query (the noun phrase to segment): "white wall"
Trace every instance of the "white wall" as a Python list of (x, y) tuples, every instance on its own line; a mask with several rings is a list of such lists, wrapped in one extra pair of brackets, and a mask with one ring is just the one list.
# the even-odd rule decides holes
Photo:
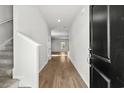
[(89, 71), (88, 56), (89, 52), (88, 54), (89, 42), (89, 6), (84, 6), (82, 9), (82, 10), (77, 16), (75, 20), (72, 25), (69, 36), (69, 56), (73, 64), (79, 73), (80, 75), (87, 85), (89, 88)]
[(12, 38), (13, 34), (13, 25), (12, 20), (13, 16), (11, 15), (13, 14), (12, 7), (11, 5), (0, 5), (0, 45), (9, 39)]
[[(54, 52), (68, 52), (69, 46), (69, 40), (67, 39), (52, 39), (51, 42), (51, 51)], [(65, 45), (64, 49), (61, 49), (61, 42), (65, 42)]]
[[(20, 48), (17, 48), (20, 46), (17, 46), (18, 42), (16, 39), (17, 32), (20, 32), (26, 35), (31, 38), (38, 43), (41, 44), (40, 53), (40, 61), (39, 68), (40, 70), (45, 66), (48, 61), (48, 32), (49, 30), (47, 24), (43, 18), (40, 12), (41, 12), (39, 6), (29, 5), (16, 5), (18, 6), (14, 6), (14, 40), (15, 38), (14, 43), (14, 51), (16, 51)], [(14, 63), (15, 61), (16, 65), (14, 65), (14, 67), (20, 64), (20, 62), (16, 60), (19, 60), (17, 59), (19, 55), (17, 54), (22, 53), (18, 51), (19, 52), (14, 52)], [(25, 56), (26, 57), (29, 55), (25, 55), (25, 53), (23, 53)]]
[(22, 6), (17, 5), (19, 6), (14, 6), (14, 25), (15, 35), (17, 31), (18, 33), (18, 31), (23, 33), (30, 37), (34, 40), (42, 45), (41, 52), (41, 58), (40, 69), (44, 67), (43, 66), (47, 63), (48, 59), (47, 52), (48, 54), (48, 33), (49, 35), (48, 31), (49, 31), (47, 24), (43, 18), (40, 12), (41, 12), (39, 6), (29, 5), (31, 6), (27, 5), (28, 6), (24, 5), (23, 6), (21, 5)]
[(48, 42), (48, 58), (50, 61), (51, 57), (51, 33), (49, 31)]
[(37, 88), (39, 85), (39, 73), (38, 75), (39, 71), (39, 53), (40, 45), (36, 42), (32, 40), (32, 39), (21, 33), (19, 33), (15, 36), (16, 40), (15, 39), (16, 43), (16, 51), (14, 52), (16, 55), (14, 66), (13, 73), (13, 78), (18, 79), (19, 79), (19, 87), (28, 87)]

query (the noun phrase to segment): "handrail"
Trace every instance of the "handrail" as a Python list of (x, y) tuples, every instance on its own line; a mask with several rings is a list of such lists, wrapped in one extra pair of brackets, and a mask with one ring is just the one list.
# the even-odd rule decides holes
[(39, 46), (41, 46), (41, 44), (40, 44), (28, 36), (20, 32), (17, 33), (17, 34), (22, 37), (24, 37), (22, 38), (30, 42), (31, 42), (36, 45)]
[(11, 18), (9, 19), (5, 19), (7, 20), (0, 21), (0, 25), (8, 22), (13, 21), (13, 19)]

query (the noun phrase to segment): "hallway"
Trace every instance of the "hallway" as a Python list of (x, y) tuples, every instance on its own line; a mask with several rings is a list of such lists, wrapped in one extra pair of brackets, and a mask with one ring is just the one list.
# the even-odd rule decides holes
[(57, 55), (59, 56), (52, 56), (51, 61), (50, 59), (48, 63), (40, 73), (39, 87), (42, 88), (87, 88), (86, 84), (84, 82), (81, 78), (77, 71), (76, 70), (73, 65), (65, 54), (63, 52), (60, 54)]
[[(90, 78), (89, 63), (89, 5), (55, 5), (53, 6), (49, 5), (41, 6), (43, 5), (33, 6), (23, 5), (25, 6), (14, 6), (14, 39), (14, 62), (13, 77), (18, 79), (20, 80), (19, 87), (29, 87), (36, 88), (40, 87), (45, 88), (83, 88), (90, 87), (90, 81), (89, 83)], [(69, 60), (65, 55), (64, 53), (68, 53)], [(60, 57), (58, 53), (62, 53)], [(55, 53), (54, 56), (52, 53)], [(51, 54), (52, 54), (52, 58), (51, 59)]]

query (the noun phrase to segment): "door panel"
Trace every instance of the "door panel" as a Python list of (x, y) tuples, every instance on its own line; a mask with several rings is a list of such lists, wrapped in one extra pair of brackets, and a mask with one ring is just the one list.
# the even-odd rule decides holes
[(95, 5), (97, 6), (93, 6), (92, 12), (93, 10), (92, 15), (93, 15), (92, 18), (92, 30), (91, 34), (92, 32), (92, 36), (91, 38), (93, 39), (92, 43), (93, 41), (92, 46), (93, 54), (108, 58), (108, 56), (107, 52), (108, 54), (107, 49), (107, 6), (103, 6)]
[(124, 11), (123, 13), (124, 9), (124, 6), (122, 5), (117, 6), (116, 4), (116, 6), (112, 5), (111, 7), (110, 5), (110, 21), (111, 37), (111, 58), (113, 67), (117, 70), (115, 71), (118, 71), (119, 75), (124, 78), (124, 61), (123, 63), (124, 59)]

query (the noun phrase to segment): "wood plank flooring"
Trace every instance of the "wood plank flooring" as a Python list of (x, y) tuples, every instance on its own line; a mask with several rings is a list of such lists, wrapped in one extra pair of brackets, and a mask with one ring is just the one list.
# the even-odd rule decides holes
[(71, 62), (69, 60), (66, 55), (65, 57), (64, 54), (59, 54), (63, 56), (53, 56), (52, 58), (40, 73), (39, 78), (40, 79), (39, 82), (39, 87), (42, 88), (87, 88), (87, 87), (84, 81), (83, 81), (78, 73)]

